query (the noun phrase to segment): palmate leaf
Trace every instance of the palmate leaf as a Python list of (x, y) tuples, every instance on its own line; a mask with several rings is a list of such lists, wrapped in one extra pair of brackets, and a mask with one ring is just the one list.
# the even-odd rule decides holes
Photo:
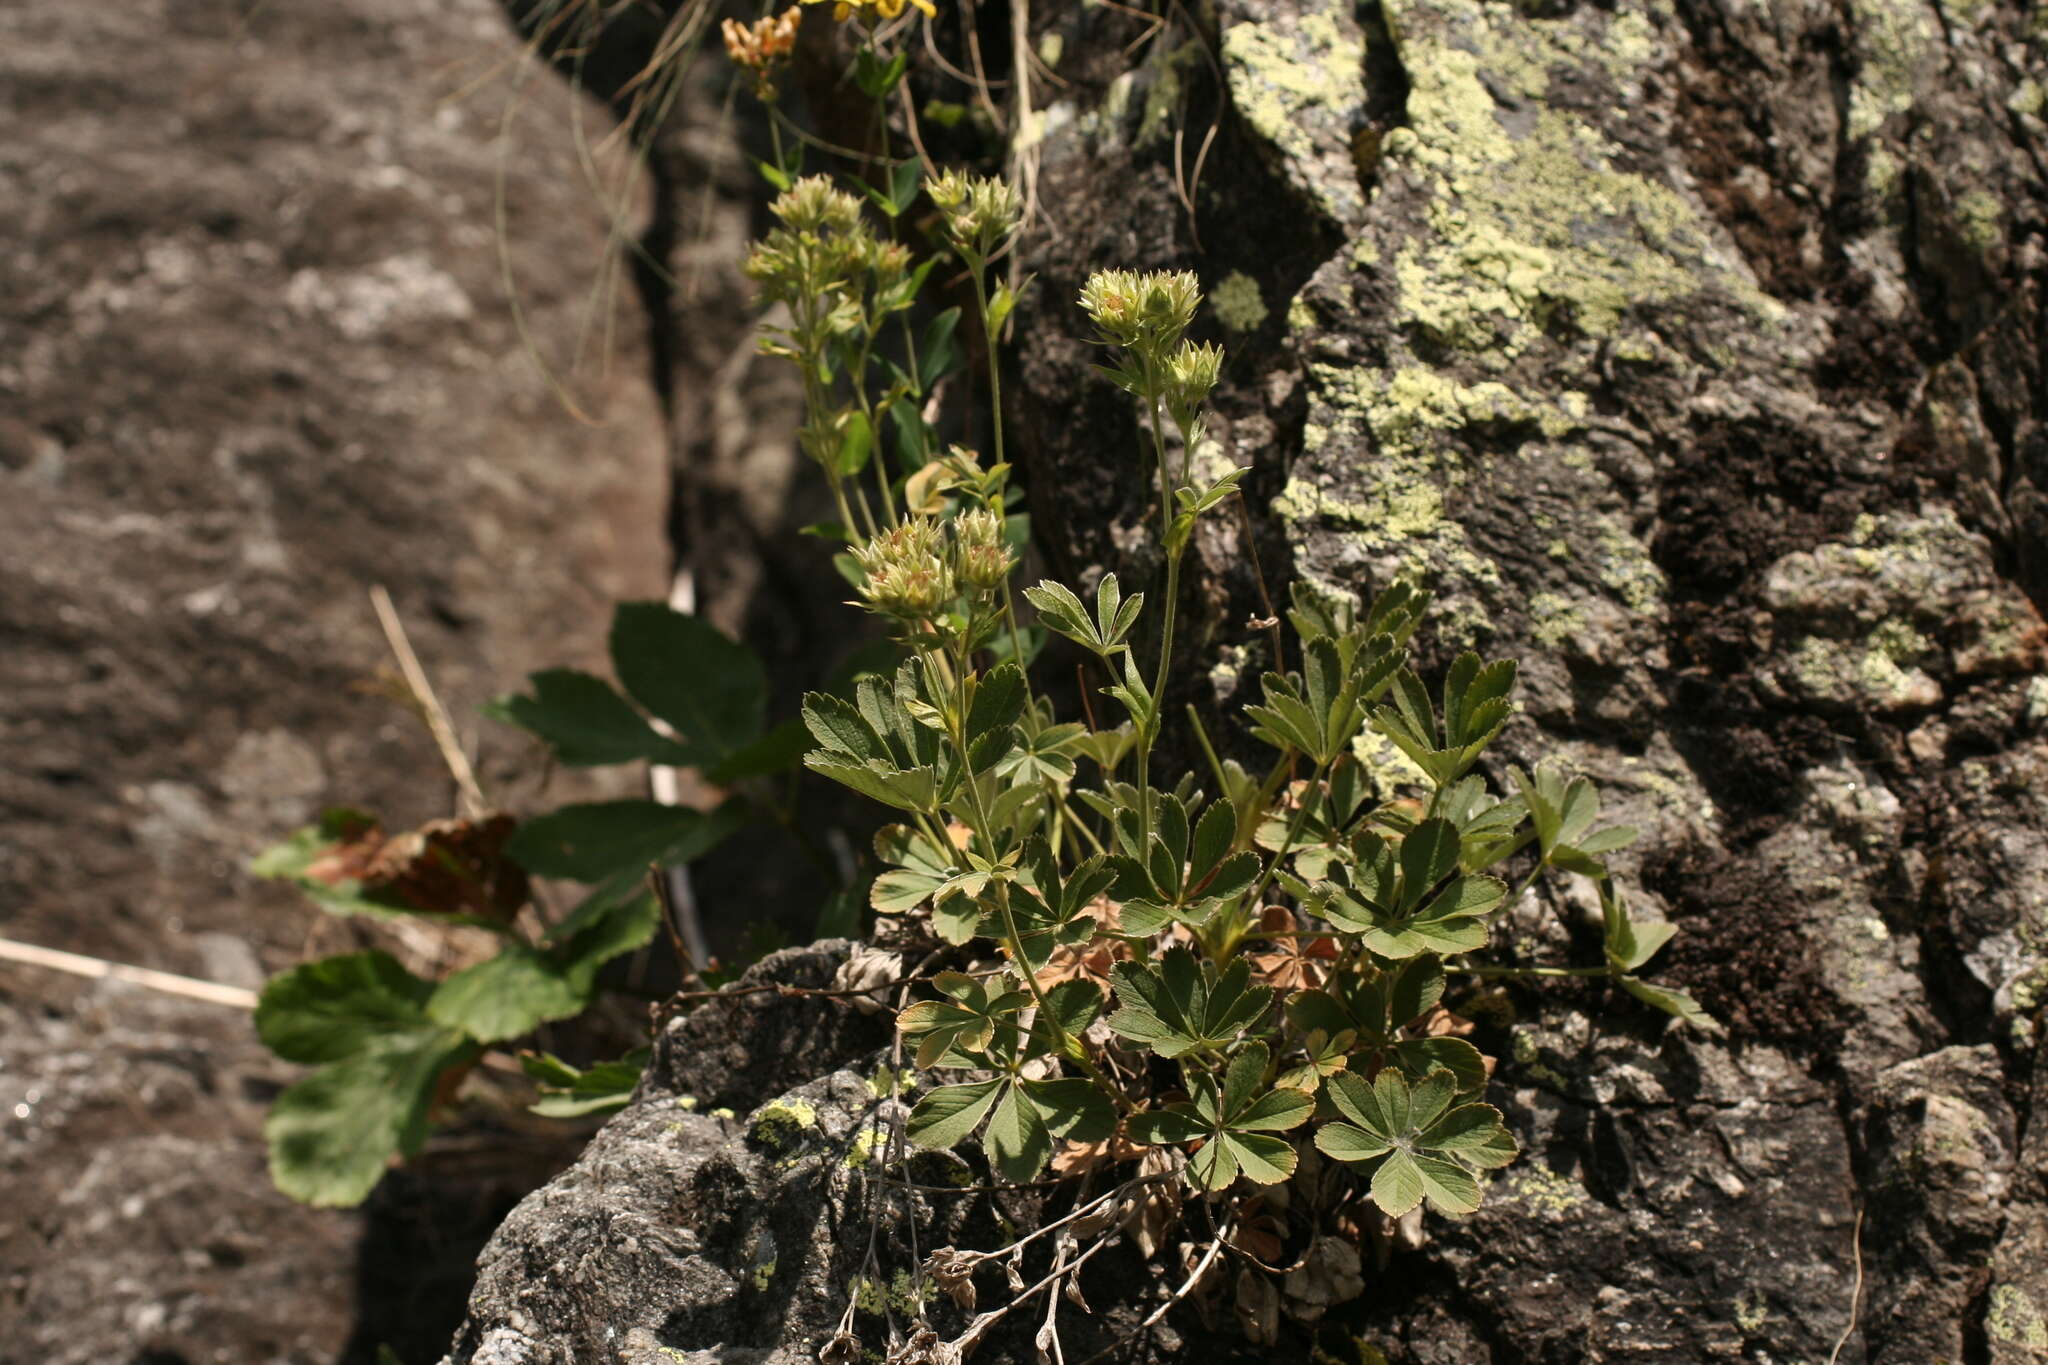
[(1461, 841), (1454, 825), (1437, 817), (1418, 823), (1406, 834), (1395, 857), (1377, 835), (1367, 830), (1353, 841), (1354, 856), (1351, 864), (1331, 863), (1326, 880), (1310, 890), (1309, 905), (1342, 931), (1359, 934), (1372, 952), (1398, 961), (1429, 953), (1449, 955), (1482, 948), (1489, 936), (1485, 917), (1505, 899), (1506, 885), (1493, 877), (1452, 875), (1461, 866)]
[(1446, 677), (1442, 724), (1419, 676), (1404, 667), (1393, 680), (1392, 704), (1379, 707), (1373, 713), (1374, 726), (1404, 752), (1439, 788), (1451, 785), (1468, 770), (1512, 714), (1511, 693), (1517, 665), (1509, 659), (1482, 665), (1477, 655), (1467, 652), (1454, 661)]
[(1098, 585), (1093, 619), (1078, 597), (1063, 585), (1048, 579), (1023, 591), (1026, 600), (1039, 612), (1041, 621), (1049, 628), (1106, 658), (1128, 647), (1123, 642), (1138, 617), (1144, 595), (1140, 593), (1124, 598), (1115, 573), (1105, 574)]
[(1246, 707), (1255, 724), (1252, 734), (1277, 748), (1298, 750), (1319, 765), (1327, 765), (1347, 750), (1365, 719), (1358, 675), (1349, 667), (1336, 641), (1320, 636), (1305, 643), (1301, 675), (1266, 674), (1261, 682), (1266, 704)]
[(1532, 774), (1511, 766), (1509, 773), (1531, 815), (1535, 835), (1545, 863), (1597, 879), (1606, 878), (1607, 868), (1600, 856), (1624, 847), (1636, 840), (1637, 830), (1624, 825), (1593, 829), (1601, 807), (1597, 790), (1588, 778), (1579, 775), (1567, 781), (1557, 763), (1539, 763)]
[[(917, 1066), (928, 1069), (940, 1065), (948, 1052), (957, 1050), (964, 1054), (982, 1054), (990, 1047), (998, 1027), (1011, 1020), (1033, 1000), (1028, 991), (1003, 989), (960, 972), (943, 972), (933, 982), (943, 999), (914, 1002), (898, 1014), (897, 1027), (906, 1037), (918, 1039)], [(965, 1058), (973, 1064), (975, 1056)]]
[(943, 850), (926, 835), (906, 825), (888, 825), (876, 833), (874, 845), (877, 857), (891, 869), (877, 876), (869, 893), (873, 909), (885, 914), (902, 914), (923, 903), (956, 873), (955, 853)]
[(1157, 967), (1135, 962), (1118, 963), (1114, 970), (1115, 992), (1122, 1007), (1109, 1020), (1111, 1029), (1167, 1058), (1224, 1047), (1262, 1015), (1273, 994), (1270, 987), (1250, 985), (1250, 963), (1241, 957), (1218, 974), (1212, 964), (1200, 963), (1184, 948), (1173, 948), (1163, 955)]
[(1458, 1081), (1460, 1094), (1474, 1094), (1486, 1085), (1487, 1073), (1483, 1054), (1463, 1037), (1411, 1034), (1442, 999), (1445, 981), (1442, 965), (1437, 957), (1424, 955), (1383, 970), (1345, 974), (1324, 988), (1298, 991), (1288, 1000), (1287, 1011), (1292, 1025), (1312, 1038), (1320, 1034), (1356, 1038), (1348, 1050), (1355, 1054), (1343, 1068), (1368, 1074), (1377, 1065), (1393, 1065), (1418, 1082), (1436, 1068), (1448, 1069)]
[(1115, 1126), (1115, 1111), (1110, 1101), (1088, 1080), (1076, 1078), (1033, 1080), (1009, 1076), (933, 1090), (919, 1100), (906, 1123), (906, 1134), (914, 1144), (930, 1149), (951, 1148), (966, 1140), (987, 1119), (981, 1146), (993, 1166), (1008, 1179), (1021, 1182), (1036, 1178), (1053, 1152), (1055, 1138), (1088, 1143), (1107, 1138)]
[(1268, 1089), (1264, 1083), (1271, 1056), (1265, 1042), (1252, 1042), (1233, 1056), (1220, 1088), (1208, 1073), (1185, 1071), (1192, 1100), (1133, 1116), (1126, 1125), (1133, 1140), (1150, 1145), (1171, 1145), (1202, 1138), (1204, 1145), (1190, 1158), (1189, 1174), (1201, 1188), (1223, 1190), (1241, 1175), (1257, 1184), (1274, 1184), (1289, 1178), (1296, 1167), (1296, 1154), (1290, 1143), (1271, 1134), (1296, 1129), (1312, 1115), (1315, 1102), (1310, 1094), (1291, 1088)]
[(1328, 1123), (1315, 1134), (1318, 1148), (1334, 1159), (1355, 1165), (1378, 1161), (1371, 1186), (1374, 1203), (1390, 1217), (1401, 1217), (1426, 1200), (1440, 1214), (1462, 1218), (1479, 1207), (1480, 1188), (1472, 1172), (1506, 1166), (1519, 1152), (1495, 1108), (1479, 1103), (1456, 1103), (1460, 1084), (1448, 1070), (1435, 1070), (1413, 1086), (1399, 1070), (1388, 1066), (1370, 1083), (1350, 1072), (1332, 1076), (1325, 1091), (1344, 1121)]

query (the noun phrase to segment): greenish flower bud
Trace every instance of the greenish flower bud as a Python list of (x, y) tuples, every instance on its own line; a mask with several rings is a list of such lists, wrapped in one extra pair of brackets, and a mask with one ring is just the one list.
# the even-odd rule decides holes
[(771, 206), (771, 211), (791, 230), (800, 233), (852, 233), (861, 226), (860, 208), (853, 196), (835, 188), (828, 177), (820, 175), (803, 178), (777, 198)]
[(983, 257), (990, 255), (1020, 227), (1023, 205), (1015, 189), (1002, 179), (964, 174), (950, 169), (928, 184), (927, 191), (944, 216), (947, 234), (956, 247)]
[(1197, 278), (1192, 272), (1153, 272), (1140, 275), (1127, 270), (1097, 271), (1084, 285), (1079, 302), (1105, 341), (1135, 350), (1159, 362), (1176, 343), (1192, 320), (1201, 297)]
[(956, 574), (963, 586), (976, 591), (993, 591), (1003, 585), (1015, 563), (1004, 538), (1004, 520), (1000, 513), (989, 509), (979, 509), (961, 514), (953, 523), (956, 554)]
[(866, 576), (859, 592), (873, 611), (909, 622), (932, 620), (944, 612), (959, 594), (937, 523), (921, 517), (882, 533), (854, 553)]
[(1184, 341), (1167, 363), (1165, 402), (1177, 418), (1185, 422), (1207, 397), (1218, 381), (1224, 352), (1211, 342), (1198, 344)]

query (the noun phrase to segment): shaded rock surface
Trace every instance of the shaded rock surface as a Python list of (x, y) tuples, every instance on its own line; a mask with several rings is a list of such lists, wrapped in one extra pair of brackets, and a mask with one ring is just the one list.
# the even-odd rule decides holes
[[(608, 216), (584, 184), (570, 97), (520, 52), (493, 5), (166, 3), (85, 7), (33, 0), (0, 9), (0, 96), (12, 118), (0, 159), (0, 934), (252, 988), (308, 951), (344, 951), (362, 937), (241, 872), (249, 854), (329, 802), (356, 801), (404, 824), (450, 813), (450, 789), (432, 745), (400, 706), (360, 689), (389, 659), (364, 593), (384, 582), (495, 796), (516, 808), (533, 799), (538, 764), (507, 731), (477, 735), (476, 705), (540, 666), (601, 666), (611, 601), (666, 591), (664, 429), (636, 330), (624, 331), (608, 378), (573, 370), (576, 336), (602, 323)], [(557, 1141), (514, 1137), (486, 1151), (456, 1135), (359, 1214), (304, 1210), (270, 1191), (259, 1128), (267, 1098), (296, 1075), (256, 1046), (246, 1015), (0, 964), (0, 1360), (19, 1363), (369, 1360), (383, 1340), (418, 1360), (453, 1327), (471, 1254), (507, 1207), (569, 1155)], [(551, 393), (537, 358), (563, 378), (589, 422)], [(522, 336), (506, 291), (505, 267), (531, 335)], [(495, 222), (502, 176), (505, 262)]]

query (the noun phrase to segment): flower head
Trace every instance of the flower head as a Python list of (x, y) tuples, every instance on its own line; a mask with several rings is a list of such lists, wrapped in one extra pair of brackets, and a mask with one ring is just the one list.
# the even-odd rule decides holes
[(1017, 231), (1022, 221), (1023, 204), (1016, 190), (1004, 179), (965, 174), (950, 168), (928, 184), (927, 191), (944, 216), (948, 236), (959, 249), (986, 257)]
[(962, 584), (971, 590), (992, 591), (1003, 586), (1015, 561), (1006, 544), (1004, 519), (999, 512), (984, 508), (963, 513), (953, 521), (956, 556), (955, 573)]
[[(844, 22), (857, 15), (870, 24), (894, 19), (903, 13), (907, 5), (915, 7), (928, 18), (936, 18), (936, 10), (933, 0), (830, 0), (834, 5), (834, 18), (836, 22)], [(806, 5), (824, 3), (828, 0), (801, 0)]]
[(793, 6), (778, 16), (763, 17), (750, 26), (729, 18), (723, 22), (722, 31), (728, 54), (736, 64), (753, 72), (757, 96), (767, 103), (776, 97), (771, 75), (793, 52), (800, 15), (799, 9)]
[(1136, 350), (1163, 360), (1191, 322), (1201, 297), (1197, 277), (1191, 272), (1152, 272), (1144, 274), (1120, 270), (1096, 271), (1085, 284), (1079, 300), (1104, 341)]
[(854, 552), (866, 578), (859, 591), (871, 609), (907, 622), (931, 621), (943, 612), (954, 600), (958, 592), (938, 524), (929, 518), (915, 518), (878, 535)]
[(1193, 415), (1218, 382), (1223, 356), (1221, 348), (1211, 343), (1184, 342), (1166, 361), (1164, 399), (1168, 408), (1184, 427), (1191, 422)]

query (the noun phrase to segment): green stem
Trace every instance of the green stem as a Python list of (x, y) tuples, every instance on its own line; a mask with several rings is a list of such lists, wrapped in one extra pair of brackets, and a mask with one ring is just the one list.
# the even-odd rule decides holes
[(1310, 800), (1320, 800), (1317, 787), (1332, 765), (1326, 762), (1318, 765), (1291, 820), (1280, 850), (1275, 853), (1259, 880), (1245, 898), (1243, 904), (1254, 905), (1276, 875), (1279, 866), (1292, 849), (1306, 823), (1311, 807)]
[(963, 260), (967, 263), (975, 291), (979, 316), (983, 326), (990, 392), (992, 437), (994, 461), (998, 466), (1004, 463), (1003, 415), (996, 330), (991, 327), (983, 271), (985, 264), (980, 257), (962, 251)]
[(1609, 967), (1550, 967), (1468, 966), (1451, 969), (1462, 974), (1497, 979), (1528, 978), (1593, 978), (1615, 976)]

